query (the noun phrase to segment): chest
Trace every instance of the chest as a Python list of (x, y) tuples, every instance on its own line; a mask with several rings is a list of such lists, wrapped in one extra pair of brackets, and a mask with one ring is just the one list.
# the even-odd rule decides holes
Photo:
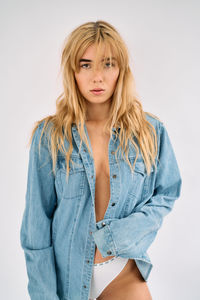
[(109, 162), (108, 153), (109, 141), (110, 139), (109, 135), (104, 134), (88, 130), (88, 133), (92, 149), (92, 151), (96, 176), (95, 189), (95, 205), (96, 219), (97, 221), (103, 219), (106, 209), (107, 209), (110, 197), (110, 177)]
[(108, 151), (110, 136), (105, 134), (100, 134), (96, 132), (94, 132), (88, 129), (88, 134), (89, 136), (92, 149), (93, 156), (96, 174), (97, 181), (100, 176), (102, 176), (102, 173), (105, 177), (109, 178), (109, 164)]

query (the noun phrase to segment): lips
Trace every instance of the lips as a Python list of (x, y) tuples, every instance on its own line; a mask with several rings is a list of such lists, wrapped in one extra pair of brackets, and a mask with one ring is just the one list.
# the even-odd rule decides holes
[(103, 94), (105, 90), (101, 89), (95, 89), (90, 91), (93, 95), (98, 96)]
[(98, 88), (94, 89), (90, 91), (104, 91), (104, 89)]

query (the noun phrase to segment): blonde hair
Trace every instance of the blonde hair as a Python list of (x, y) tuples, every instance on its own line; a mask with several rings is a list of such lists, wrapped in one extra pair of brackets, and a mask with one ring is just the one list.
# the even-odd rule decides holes
[[(58, 149), (64, 154), (66, 164), (67, 178), (69, 174), (69, 164), (71, 154), (73, 149), (71, 127), (73, 122), (76, 124), (81, 140), (85, 142), (89, 152), (91, 154), (89, 144), (84, 129), (84, 123), (86, 119), (86, 113), (87, 109), (85, 101), (76, 84), (74, 73), (79, 71), (79, 61), (83, 54), (90, 45), (95, 44), (97, 48), (96, 57), (98, 61), (99, 51), (104, 44), (105, 48), (105, 55), (112, 61), (113, 53), (119, 66), (119, 75), (112, 98), (109, 117), (104, 127), (104, 131), (112, 134), (112, 128), (120, 126), (120, 132), (116, 131), (119, 141), (119, 146), (116, 151), (115, 156), (120, 147), (121, 148), (123, 156), (133, 172), (139, 153), (139, 149), (133, 137), (137, 139), (146, 168), (148, 176), (150, 174), (152, 163), (156, 167), (155, 160), (157, 153), (157, 138), (156, 131), (153, 125), (147, 121), (145, 114), (149, 115), (159, 120), (155, 115), (143, 111), (142, 105), (137, 94), (133, 76), (129, 66), (129, 54), (126, 46), (120, 35), (112, 25), (99, 19), (98, 21), (85, 23), (74, 29), (64, 42), (61, 58), (61, 67), (63, 87), (63, 91), (60, 96), (56, 99), (56, 114), (48, 116), (38, 121), (36, 121), (30, 138), (30, 144), (37, 128), (44, 120), (44, 125), (41, 133), (41, 137), (47, 131), (48, 125), (53, 124), (50, 127), (50, 139), (51, 153), (53, 164), (53, 171), (55, 175), (55, 171)], [(128, 154), (129, 150), (128, 145), (128, 140), (132, 143), (136, 150), (136, 156), (132, 167), (129, 161)], [(65, 150), (64, 141), (65, 137), (69, 143), (69, 148)]]

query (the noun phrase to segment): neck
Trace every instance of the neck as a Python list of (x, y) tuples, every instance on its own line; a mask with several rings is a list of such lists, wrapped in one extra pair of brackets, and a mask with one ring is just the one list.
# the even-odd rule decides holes
[(105, 123), (109, 116), (110, 106), (110, 102), (106, 101), (108, 102), (102, 103), (88, 103), (87, 108), (87, 117), (86, 121), (92, 123), (98, 124), (102, 124)]

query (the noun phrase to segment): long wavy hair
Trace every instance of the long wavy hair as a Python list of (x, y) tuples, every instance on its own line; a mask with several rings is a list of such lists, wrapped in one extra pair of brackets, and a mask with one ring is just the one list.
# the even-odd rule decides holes
[[(157, 153), (157, 137), (155, 128), (146, 118), (146, 114), (159, 120), (157, 116), (143, 111), (142, 105), (136, 92), (134, 78), (129, 65), (129, 53), (124, 41), (117, 30), (110, 23), (100, 20), (93, 22), (88, 22), (81, 25), (74, 29), (64, 41), (61, 57), (60, 71), (62, 75), (63, 91), (60, 96), (56, 99), (56, 111), (54, 115), (50, 115), (35, 122), (32, 131), (29, 143), (30, 144), (34, 134), (40, 123), (45, 122), (41, 133), (40, 142), (44, 132), (48, 130), (50, 138), (49, 143), (53, 166), (52, 170), (55, 175), (55, 170), (58, 152), (61, 151), (65, 158), (67, 178), (69, 174), (69, 161), (71, 161), (71, 154), (73, 149), (71, 125), (75, 122), (81, 139), (81, 144), (84, 141), (91, 156), (89, 144), (84, 129), (84, 123), (86, 120), (86, 113), (87, 109), (85, 100), (78, 88), (74, 74), (80, 70), (79, 61), (86, 50), (90, 45), (96, 44), (96, 52), (95, 61), (98, 61), (101, 45), (105, 45), (105, 55), (110, 58), (111, 63), (113, 53), (119, 66), (119, 74), (114, 92), (112, 96), (109, 117), (104, 127), (104, 132), (109, 133), (112, 137), (112, 128), (120, 126), (120, 130), (114, 131), (119, 140), (119, 146), (116, 151), (115, 156), (120, 147), (123, 157), (130, 167), (133, 173), (139, 152), (139, 147), (145, 164), (148, 176), (150, 173), (152, 164), (156, 166), (155, 160)], [(132, 166), (127, 156), (129, 151), (128, 143), (131, 142), (135, 148), (136, 152), (136, 157)], [(67, 150), (64, 143), (65, 137), (70, 144)]]

